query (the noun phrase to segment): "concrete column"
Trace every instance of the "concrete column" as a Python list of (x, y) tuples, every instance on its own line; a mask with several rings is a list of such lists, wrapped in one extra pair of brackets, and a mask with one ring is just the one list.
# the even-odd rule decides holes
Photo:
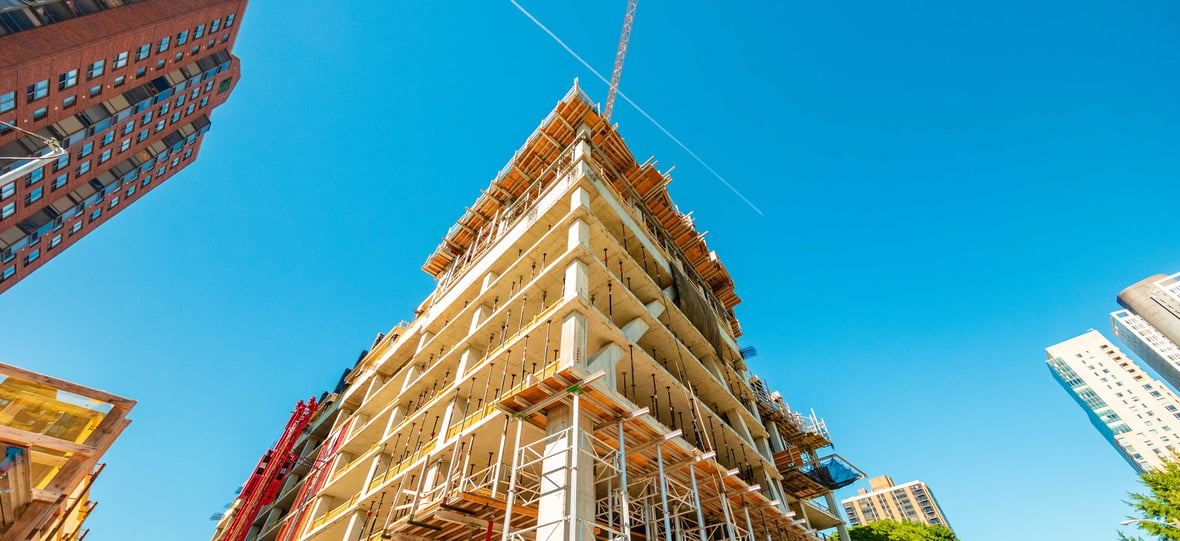
[(419, 343), (415, 351), (416, 353), (422, 351), (426, 343), (435, 335), (432, 332), (423, 330), (420, 337)]
[[(595, 493), (591, 465), (586, 457), (578, 457), (580, 470), (574, 475), (570, 468), (576, 446), (577, 427), (572, 434), (550, 441), (544, 450), (543, 471), (540, 490), (543, 495), (538, 502), (538, 524), (556, 522), (537, 529), (537, 541), (561, 541), (572, 538), (567, 535), (570, 527), (569, 522), (560, 521), (563, 517), (573, 520), (580, 518), (588, 522), (593, 522)], [(550, 410), (547, 420), (546, 435), (550, 437), (575, 425), (572, 406), (566, 405)], [(591, 425), (591, 419), (583, 413), (576, 424), (583, 429)], [(568, 509), (571, 495), (577, 509)]]
[(383, 433), (383, 437), (387, 436), (392, 433), (393, 429), (398, 425), (405, 416), (406, 405), (400, 404), (391, 408), (390, 415)]
[(735, 408), (728, 411), (728, 417), (731, 421), (733, 426), (738, 433), (745, 439), (747, 443), (753, 443), (752, 433), (746, 423), (743, 415)]
[(617, 366), (619, 361), (624, 357), (625, 353), (621, 347), (616, 344), (612, 343), (601, 349), (590, 357), (587, 363), (588, 370), (592, 373), (601, 369), (605, 371), (605, 375), (604, 382), (607, 387), (615, 391), (619, 391), (619, 386), (617, 382)]
[(589, 225), (580, 219), (573, 222), (569, 227), (567, 241), (567, 249), (574, 249), (580, 246), (585, 246), (588, 250), (590, 246), (589, 237)]
[(480, 292), (482, 293), (487, 291), (498, 278), (498, 274), (490, 270), (484, 277), (482, 281), (481, 286)]
[(564, 319), (562, 323), (559, 351), (562, 365), (568, 366), (585, 362), (587, 353), (587, 319), (583, 314), (577, 311), (571, 311)]
[(704, 365), (719, 381), (723, 382), (725, 381), (724, 372), (715, 357), (709, 356), (701, 358), (701, 360)]
[(390, 461), (390, 455), (386, 453), (377, 453), (372, 459), (364, 480), (362, 487), (362, 492), (366, 492), (369, 485), (383, 470), (387, 468)]
[(468, 368), (474, 366), (481, 358), (483, 354), (481, 350), (468, 346), (460, 356), (456, 371), (455, 381), (457, 382), (462, 380), (466, 374)]
[(475, 306), (473, 312), (471, 322), (468, 333), (469, 336), (475, 333), (479, 327), (490, 315), (491, 311), (491, 307), (485, 304), (480, 304)]
[(311, 517), (313, 521), (321, 517), (330, 511), (334, 509), (341, 503), (341, 499), (326, 495), (323, 495), (318, 497), (312, 508)]
[(332, 465), (330, 472), (334, 475), (347, 466), (356, 456), (354, 453), (340, 451), (337, 455)]
[(770, 440), (773, 452), (780, 452), (786, 450), (787, 446), (780, 433), (777, 424), (769, 424), (766, 429), (770, 435)]
[(580, 207), (590, 210), (591, 193), (582, 187), (577, 187), (571, 194), (571, 210), (575, 210)]
[(348, 519), (347, 526), (345, 533), (342, 539), (348, 540), (361, 539), (368, 518), (365, 513), (358, 509), (352, 512)]
[(569, 264), (565, 272), (565, 284), (563, 294), (563, 299), (570, 300), (580, 296), (588, 301), (589, 297), (588, 291), (589, 287), (588, 268), (586, 264), (580, 261), (576, 260)]

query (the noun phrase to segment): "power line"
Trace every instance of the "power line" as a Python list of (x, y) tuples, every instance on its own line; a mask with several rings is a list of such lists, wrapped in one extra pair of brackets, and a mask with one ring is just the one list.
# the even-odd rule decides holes
[[(619, 89), (616, 93), (667, 136), (720, 181), (760, 216), (765, 214), (736, 188), (714, 169), (631, 99)], [(609, 86), (611, 82), (595, 69), (555, 34), (515, 0), (509, 0), (514, 6), (524, 14), (600, 80)]]

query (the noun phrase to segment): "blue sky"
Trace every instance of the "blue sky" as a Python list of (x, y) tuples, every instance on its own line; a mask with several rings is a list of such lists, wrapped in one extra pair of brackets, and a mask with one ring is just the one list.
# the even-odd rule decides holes
[[(1175, 198), (1180, 159), (1177, 3), (1162, 0), (1137, 2), (991, 2), (642, 2), (622, 82), (624, 91), (746, 194), (766, 215), (758, 216), (634, 110), (620, 102), (614, 117), (636, 155), (677, 167), (670, 190), (681, 210), (692, 211), (737, 282), (745, 343), (759, 349), (751, 364), (798, 408), (813, 408), (828, 420), (840, 454), (871, 474), (928, 482), (964, 540), (1112, 539), (1136, 478), (1044, 368), (1044, 347), (1095, 327), (1107, 334), (1117, 291), (1153, 273), (1180, 271)], [(604, 86), (507, 2), (373, 2), (347, 8), (299, 0), (253, 3), (241, 21), (242, 82), (219, 110), (196, 163), (0, 297), (1, 360), (138, 399), (131, 427), (108, 454), (89, 540), (208, 540), (213, 521), (280, 430), (294, 402), (327, 390), (377, 334), (408, 318), (433, 285), (419, 267), (449, 227), (577, 78), (594, 98), (605, 99)], [(609, 74), (625, 2), (576, 4), (533, 1), (522, 3), (600, 71)]]

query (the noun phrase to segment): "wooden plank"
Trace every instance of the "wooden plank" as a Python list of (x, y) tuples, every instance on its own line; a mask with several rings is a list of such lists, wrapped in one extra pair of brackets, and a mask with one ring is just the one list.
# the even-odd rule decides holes
[(97, 450), (94, 446), (82, 444), (42, 434), (28, 432), (6, 426), (0, 426), (0, 440), (23, 444), (38, 446), (60, 451), (68, 452), (87, 457), (95, 455)]
[(128, 408), (133, 407), (137, 402), (133, 400), (102, 391), (21, 368), (4, 363), (0, 363), (0, 374), (9, 376), (33, 382), (89, 398)]

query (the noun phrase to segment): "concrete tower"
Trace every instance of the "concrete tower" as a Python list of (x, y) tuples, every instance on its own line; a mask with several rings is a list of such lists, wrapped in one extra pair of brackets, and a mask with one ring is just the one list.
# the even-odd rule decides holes
[(1093, 425), (1136, 471), (1140, 473), (1161, 466), (1175, 451), (1180, 440), (1180, 398), (1159, 381), (1151, 378), (1128, 357), (1098, 332), (1091, 330), (1085, 334), (1047, 348), (1048, 366), (1056, 379), (1086, 412)]
[(339, 400), (340, 411), (307, 484), (319, 488), (302, 495), (253, 539), (322, 541), (343, 539), (456, 540), (729, 539), (816, 540), (820, 530), (843, 527), (832, 491), (862, 476), (838, 456), (817, 452), (832, 443), (822, 420), (793, 411), (750, 372), (736, 341), (741, 331), (733, 309), (739, 301), (728, 271), (687, 217), (676, 209), (665, 188), (670, 180), (651, 163), (638, 163), (617, 132), (598, 115), (592, 102), (574, 87), (450, 230), (423, 267), (438, 283), (409, 321), (380, 336), (350, 376)]

